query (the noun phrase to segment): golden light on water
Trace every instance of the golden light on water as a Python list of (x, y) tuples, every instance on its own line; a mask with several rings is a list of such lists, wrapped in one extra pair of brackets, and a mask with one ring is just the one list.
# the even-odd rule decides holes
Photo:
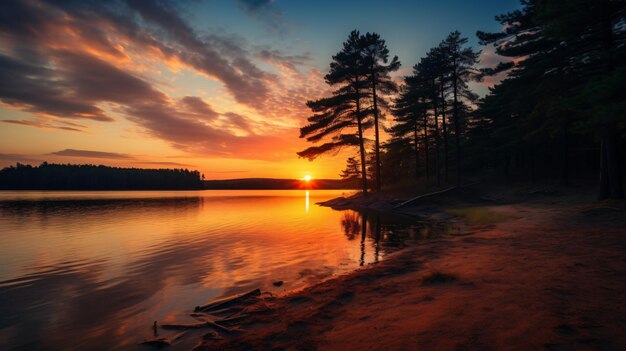
[(310, 195), (308, 190), (306, 190), (305, 197), (305, 213), (307, 213), (308, 215), (309, 209), (309, 202), (310, 204), (309, 195)]

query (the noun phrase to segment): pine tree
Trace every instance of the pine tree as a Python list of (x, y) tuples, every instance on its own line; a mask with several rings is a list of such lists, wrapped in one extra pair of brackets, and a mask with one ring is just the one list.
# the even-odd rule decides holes
[(467, 83), (478, 75), (475, 65), (478, 61), (479, 52), (475, 52), (472, 48), (463, 46), (467, 43), (467, 38), (462, 38), (460, 32), (454, 31), (442, 43), (441, 48), (448, 59), (448, 63), (447, 67), (450, 75), (450, 82), (452, 90), (453, 104), (452, 108), (454, 125), (455, 139), (457, 185), (460, 185), (462, 180), (461, 175), (462, 158), (460, 145), (461, 139), (461, 110), (463, 101), (473, 102), (478, 98), (469, 88)]
[(338, 87), (330, 97), (307, 102), (307, 106), (316, 114), (308, 118), (309, 124), (300, 129), (300, 137), (312, 142), (317, 142), (325, 138), (331, 139), (322, 145), (310, 147), (298, 153), (299, 156), (312, 160), (324, 153), (337, 151), (344, 147), (359, 147), (361, 161), (362, 187), (363, 194), (367, 194), (366, 160), (364, 131), (373, 125), (371, 108), (364, 107), (363, 103), (371, 99), (371, 95), (367, 76), (364, 69), (361, 37), (358, 31), (353, 30), (343, 45), (343, 49), (333, 57), (329, 73), (324, 77), (327, 84)]
[(413, 67), (412, 75), (404, 77), (404, 82), (400, 90), (399, 95), (394, 102), (394, 106), (392, 112), (394, 116), (394, 124), (389, 131), (392, 137), (396, 143), (402, 140), (410, 140), (413, 145), (413, 153), (415, 160), (415, 176), (419, 178), (419, 173), (420, 165), (419, 161), (420, 149), (420, 139), (421, 137), (424, 151), (424, 165), (426, 176), (429, 177), (429, 160), (428, 158), (429, 150), (428, 146), (430, 141), (428, 137), (428, 104), (427, 100), (428, 88), (423, 76), (421, 73), (422, 67), (419, 63)]
[(361, 39), (361, 44), (363, 52), (365, 71), (366, 69), (371, 90), (374, 121), (375, 137), (375, 190), (381, 191), (381, 168), (380, 153), (379, 120), (382, 116), (379, 108), (387, 105), (383, 97), (388, 94), (397, 91), (397, 85), (390, 79), (389, 73), (396, 71), (400, 68), (400, 63), (397, 56), (394, 56), (389, 63), (389, 52), (385, 40), (381, 39), (379, 34), (375, 33), (366, 33)]
[(591, 115), (583, 124), (600, 134), (600, 186), (599, 199), (624, 198), (623, 182), (620, 170), (618, 151), (619, 139), (618, 128), (625, 118), (624, 106), (623, 81), (618, 84), (614, 74), (624, 76), (626, 56), (626, 29), (624, 25), (626, 18), (626, 2), (614, 0), (572, 0), (564, 2), (537, 2), (537, 22), (544, 27), (547, 33), (568, 46), (565, 56), (570, 64), (570, 68), (581, 76), (585, 82), (580, 85), (580, 96), (591, 103), (578, 108), (583, 108)]
[(349, 157), (346, 162), (346, 166), (342, 172), (341, 171), (340, 177), (344, 180), (348, 181), (351, 183), (356, 181), (361, 178), (361, 172), (359, 169), (360, 163), (353, 157)]
[(589, 0), (553, 1), (524, 0), (523, 9), (495, 17), (504, 27), (504, 31), (497, 33), (477, 32), (482, 44), (494, 44), (497, 54), (514, 59), (515, 63), (511, 62), (499, 65), (496, 69), (486, 70), (487, 75), (507, 70), (512, 80), (508, 85), (518, 93), (508, 103), (512, 113), (522, 119), (526, 128), (526, 143), (533, 139), (544, 148), (549, 146), (546, 138), (559, 138), (562, 150), (562, 181), (568, 182), (568, 141), (573, 132), (600, 136), (600, 185), (599, 198), (623, 198), (623, 190), (618, 158), (619, 130), (625, 127), (624, 106), (623, 81), (619, 76), (624, 67), (625, 58), (626, 27), (617, 24), (625, 22), (626, 2), (606, 0), (594, 1)]

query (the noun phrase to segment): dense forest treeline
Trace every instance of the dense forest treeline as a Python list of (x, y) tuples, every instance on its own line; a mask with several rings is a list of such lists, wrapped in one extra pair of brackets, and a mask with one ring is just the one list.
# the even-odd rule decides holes
[(203, 185), (201, 175), (198, 171), (193, 171), (185, 169), (153, 169), (121, 168), (98, 165), (49, 164), (45, 162), (38, 166), (20, 164), (0, 169), (0, 189), (7, 190), (164, 190), (201, 189)]
[[(624, 198), (623, 175), (625, 170), (626, 128), (626, 2), (615, 0), (521, 0), (521, 9), (497, 16), (496, 20), (502, 25), (502, 31), (494, 33), (477, 32), (480, 45), (498, 54), (502, 62), (495, 67), (478, 67), (480, 53), (467, 45), (467, 39), (454, 30), (419, 61), (398, 87), (388, 75), (400, 67), (397, 57), (390, 59), (386, 43), (378, 34), (353, 31), (344, 43), (341, 51), (333, 57), (325, 81), (335, 89), (331, 96), (307, 103), (314, 114), (308, 118), (309, 124), (301, 128), (301, 137), (311, 142), (325, 141), (297, 154), (310, 159), (345, 148), (353, 148), (356, 155), (348, 159), (342, 178), (361, 182), (363, 192), (408, 181), (418, 184), (433, 183), (439, 186), (445, 183), (462, 184), (465, 174), (499, 173), (503, 176), (529, 179), (550, 178), (569, 185), (572, 175), (599, 175), (598, 198)], [(480, 99), (469, 87), (471, 82), (477, 82), (496, 75), (506, 75)], [(382, 144), (378, 138), (386, 111), (393, 117), (387, 131), (391, 138)], [(374, 138), (369, 140), (364, 132), (374, 128)]]

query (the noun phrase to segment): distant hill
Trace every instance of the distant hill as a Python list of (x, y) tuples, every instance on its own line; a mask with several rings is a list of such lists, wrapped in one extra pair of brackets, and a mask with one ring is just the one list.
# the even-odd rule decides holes
[(204, 180), (204, 189), (238, 189), (242, 190), (249, 189), (266, 189), (270, 190), (291, 189), (354, 189), (354, 186), (345, 181), (337, 179), (315, 179), (308, 182), (292, 179), (253, 178), (245, 178), (241, 179), (215, 180)]

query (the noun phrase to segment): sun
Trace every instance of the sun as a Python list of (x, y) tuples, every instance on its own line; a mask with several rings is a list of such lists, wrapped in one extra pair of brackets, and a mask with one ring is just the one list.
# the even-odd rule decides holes
[(311, 176), (309, 175), (305, 175), (303, 179), (303, 180), (307, 182), (311, 181)]

